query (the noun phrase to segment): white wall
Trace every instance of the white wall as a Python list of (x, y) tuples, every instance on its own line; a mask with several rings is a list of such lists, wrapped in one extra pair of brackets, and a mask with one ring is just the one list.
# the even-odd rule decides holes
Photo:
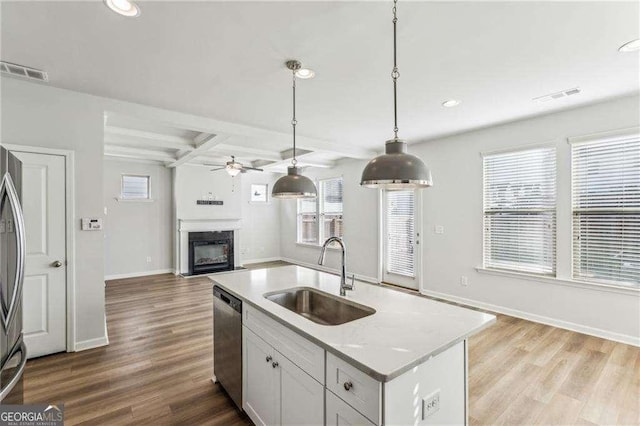
[[(435, 185), (423, 192), (423, 292), (588, 333), (640, 344), (640, 298), (637, 292), (612, 290), (597, 286), (585, 286), (571, 282), (570, 151), (567, 137), (636, 126), (640, 123), (639, 97), (633, 96), (554, 114), (514, 122), (410, 146), (410, 151), (424, 160), (432, 170)], [(555, 141), (558, 158), (558, 215), (557, 232), (558, 280), (529, 279), (477, 272), (476, 268), (482, 266), (482, 152), (546, 142)], [(345, 174), (345, 240), (349, 248), (349, 271), (376, 278), (378, 263), (378, 207), (374, 191), (360, 188), (358, 184), (364, 162), (346, 162), (332, 170), (315, 172), (326, 176)], [(317, 249), (295, 245), (295, 202), (290, 202), (282, 213), (282, 255), (303, 263), (314, 263)], [(434, 225), (444, 225), (445, 234), (434, 234)], [(468, 277), (469, 284), (466, 288), (459, 284), (462, 274)]]
[[(342, 176), (344, 181), (343, 221), (344, 225), (344, 240), (347, 247), (347, 269), (349, 274), (354, 274), (362, 279), (376, 281), (378, 277), (378, 211), (379, 195), (377, 191), (360, 187), (359, 183), (362, 169), (366, 166), (366, 161), (343, 161), (331, 169), (319, 169), (305, 170), (303, 174), (312, 179), (334, 178)], [(300, 244), (296, 244), (296, 200), (280, 200), (282, 209), (281, 226), (282, 237), (281, 242), (281, 253), (283, 258), (317, 267), (317, 262), (320, 252), (320, 247)], [(340, 252), (336, 250), (329, 250), (324, 264), (329, 268), (338, 269), (340, 265)]]
[[(138, 275), (169, 272), (174, 270), (173, 260), (172, 179), (172, 170), (160, 164), (125, 161), (105, 157), (104, 166), (104, 205), (107, 209), (104, 231), (105, 235), (105, 271), (106, 279), (111, 279)], [(151, 202), (129, 201), (118, 201), (121, 188), (121, 178), (123, 174), (146, 175), (150, 177)]]
[(104, 241), (102, 232), (80, 231), (79, 220), (83, 217), (103, 217), (103, 110), (97, 98), (73, 92), (21, 81), (1, 76), (1, 132), (0, 139), (3, 143), (71, 150), (75, 151), (75, 205), (73, 213), (75, 220), (75, 248), (76, 262), (75, 267), (69, 268), (69, 273), (75, 274), (75, 287), (76, 345), (85, 347), (106, 344), (104, 305)]
[[(180, 165), (175, 172), (175, 184), (176, 218), (185, 220), (214, 219), (241, 219), (241, 177), (232, 178), (223, 170), (211, 172), (211, 167), (206, 167), (194, 165)], [(196, 199), (208, 199), (209, 192), (214, 199), (223, 201), (223, 205), (196, 205)]]
[[(271, 199), (271, 192), (273, 185), (280, 175), (264, 172), (250, 172), (241, 175), (242, 188), (241, 192), (242, 206), (242, 230), (240, 234), (240, 263), (248, 263), (279, 259), (281, 235), (280, 229), (280, 214), (281, 200)], [(268, 203), (254, 203), (250, 202), (251, 190), (251, 184), (268, 184)]]

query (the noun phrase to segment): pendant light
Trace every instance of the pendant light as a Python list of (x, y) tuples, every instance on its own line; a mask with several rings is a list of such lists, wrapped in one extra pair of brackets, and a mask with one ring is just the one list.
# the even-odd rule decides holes
[(409, 189), (429, 187), (433, 185), (430, 171), (421, 159), (408, 153), (406, 141), (398, 138), (397, 105), (397, 80), (399, 76), (397, 64), (396, 42), (397, 10), (397, 0), (394, 0), (393, 11), (393, 58), (394, 64), (392, 73), (394, 100), (394, 138), (386, 141), (384, 154), (372, 159), (363, 171), (360, 185), (369, 188), (392, 189)]
[(277, 198), (315, 198), (317, 194), (315, 184), (308, 178), (300, 174), (297, 164), (296, 155), (296, 127), (297, 123), (295, 111), (296, 111), (296, 72), (301, 69), (302, 64), (296, 60), (286, 61), (286, 67), (293, 72), (293, 117), (291, 122), (293, 133), (293, 148), (291, 166), (288, 167), (288, 174), (278, 179), (273, 187), (272, 193), (272, 197)]

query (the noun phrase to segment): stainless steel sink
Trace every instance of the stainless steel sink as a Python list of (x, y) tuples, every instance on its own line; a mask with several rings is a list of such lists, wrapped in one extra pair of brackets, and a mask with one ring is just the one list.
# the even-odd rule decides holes
[(319, 324), (326, 325), (339, 325), (371, 315), (375, 313), (375, 309), (337, 297), (315, 289), (307, 287), (297, 287), (292, 289), (264, 294), (264, 297), (276, 303), (293, 312)]

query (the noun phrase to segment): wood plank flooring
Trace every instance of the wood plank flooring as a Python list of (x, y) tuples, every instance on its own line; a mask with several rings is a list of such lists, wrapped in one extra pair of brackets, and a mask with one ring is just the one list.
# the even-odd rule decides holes
[[(206, 278), (182, 278), (168, 274), (149, 277), (109, 281), (106, 288), (107, 314), (110, 346), (81, 352), (54, 355), (28, 361), (25, 376), (25, 402), (65, 403), (66, 425), (240, 425), (251, 424), (247, 416), (237, 410), (220, 386), (212, 383), (212, 303), (211, 282)], [(619, 425), (640, 425), (640, 349), (622, 344), (506, 316), (499, 315), (497, 324), (471, 338), (469, 351), (470, 371), (469, 388), (470, 424)], [(282, 262), (254, 267), (280, 266)]]

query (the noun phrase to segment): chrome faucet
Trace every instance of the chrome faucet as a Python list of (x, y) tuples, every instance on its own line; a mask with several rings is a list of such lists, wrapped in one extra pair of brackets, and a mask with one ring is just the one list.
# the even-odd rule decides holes
[(341, 238), (337, 237), (329, 237), (324, 243), (322, 247), (320, 256), (318, 262), (319, 265), (323, 265), (327, 246), (331, 243), (336, 242), (340, 245), (342, 254), (341, 260), (342, 260), (341, 274), (340, 289), (340, 296), (346, 296), (346, 290), (354, 290), (354, 284), (355, 276), (353, 275), (351, 280), (351, 284), (346, 284), (346, 247), (344, 242)]

